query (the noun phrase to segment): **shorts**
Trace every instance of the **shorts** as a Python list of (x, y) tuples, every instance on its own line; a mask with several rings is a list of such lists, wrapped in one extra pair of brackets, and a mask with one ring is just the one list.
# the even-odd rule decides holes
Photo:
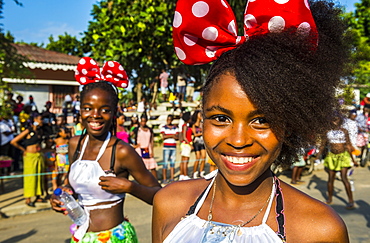
[(186, 157), (190, 157), (191, 153), (191, 145), (184, 142), (183, 141), (180, 145), (181, 152), (181, 156)]
[(194, 87), (190, 86), (187, 86), (186, 89), (186, 93), (188, 97), (193, 97), (194, 93)]
[(167, 169), (168, 165), (168, 163), (170, 163), (170, 167), (173, 168), (174, 168), (175, 164), (176, 154), (176, 147), (164, 147), (163, 150), (163, 169)]
[(193, 142), (194, 151), (196, 152), (198, 151), (205, 150), (204, 142)]
[(186, 92), (186, 86), (178, 86), (178, 93), (183, 94), (187, 93)]
[(351, 156), (348, 151), (345, 151), (345, 152), (338, 154), (334, 154), (330, 152), (328, 152), (328, 153), (324, 160), (324, 166), (330, 170), (335, 171), (341, 171), (342, 168), (346, 168), (351, 167), (351, 163), (352, 161)]
[(82, 239), (80, 241), (76, 241), (76, 240), (72, 235), (71, 243), (78, 243), (76, 242), (83, 243), (114, 243), (118, 242), (127, 243), (137, 243), (138, 239), (134, 228), (129, 222), (125, 221), (120, 224), (112, 229), (98, 232), (86, 232)]
[(304, 156), (299, 156), (297, 161), (294, 162), (292, 166), (295, 167), (302, 167), (306, 165), (306, 163), (303, 157)]
[(167, 94), (167, 87), (161, 87), (160, 89), (162, 94)]

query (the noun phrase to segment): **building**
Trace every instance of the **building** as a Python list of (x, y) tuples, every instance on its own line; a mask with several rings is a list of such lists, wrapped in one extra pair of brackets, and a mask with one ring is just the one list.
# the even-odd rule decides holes
[(74, 78), (74, 72), (80, 57), (64, 54), (25, 44), (13, 44), (19, 54), (26, 57), (29, 61), (23, 65), (31, 70), (32, 76), (28, 79), (16, 79), (4, 78), (3, 81), (9, 83), (12, 89), (17, 94), (24, 96), (24, 104), (28, 101), (29, 94), (33, 96), (39, 112), (44, 111), (44, 106), (47, 101), (51, 101), (53, 103), (52, 110), (55, 113), (61, 113), (62, 106), (65, 96), (68, 94), (72, 96), (79, 92), (79, 83)]

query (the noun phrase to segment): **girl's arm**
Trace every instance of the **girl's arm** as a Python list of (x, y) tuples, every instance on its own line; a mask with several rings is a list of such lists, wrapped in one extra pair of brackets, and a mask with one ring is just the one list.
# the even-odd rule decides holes
[(26, 149), (17, 143), (26, 137), (29, 134), (30, 130), (28, 129), (26, 129), (18, 135), (11, 141), (11, 145), (12, 145), (25, 153), (26, 151)]
[(105, 190), (115, 194), (129, 193), (138, 198), (149, 204), (153, 204), (153, 198), (155, 194), (161, 187), (157, 180), (154, 177), (146, 168), (141, 158), (135, 150), (130, 146), (121, 142), (117, 145), (116, 154), (116, 164), (115, 168), (120, 168), (116, 170), (118, 175), (126, 170), (131, 174), (136, 181), (131, 181), (126, 178), (121, 177), (103, 176), (98, 179), (102, 180), (98, 184)]

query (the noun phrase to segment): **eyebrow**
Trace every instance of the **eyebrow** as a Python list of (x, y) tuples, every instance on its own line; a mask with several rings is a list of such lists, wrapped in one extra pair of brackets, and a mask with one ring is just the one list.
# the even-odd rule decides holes
[[(232, 112), (232, 111), (223, 107), (219, 105), (215, 105), (210, 107), (204, 110), (207, 112), (213, 111), (217, 110), (223, 112), (227, 114), (231, 114)], [(250, 116), (261, 115), (265, 114), (264, 113), (257, 109), (252, 111), (251, 111), (249, 115)]]
[[(106, 107), (111, 108), (110, 105), (106, 104), (108, 105), (103, 105), (100, 107), (98, 108), (105, 108)], [(92, 106), (92, 104), (88, 103), (84, 103), (80, 105), (82, 106), (87, 105), (88, 106)]]

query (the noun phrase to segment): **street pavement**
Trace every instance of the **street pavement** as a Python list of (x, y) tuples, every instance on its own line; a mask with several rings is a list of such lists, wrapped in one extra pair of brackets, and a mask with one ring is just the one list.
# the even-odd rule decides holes
[[(69, 228), (71, 222), (68, 217), (58, 214), (51, 210), (48, 203), (36, 203), (36, 207), (32, 208), (25, 205), (23, 197), (22, 178), (7, 179), (4, 180), (4, 190), (0, 195), (0, 211), (2, 218), (0, 218), (0, 242), (6, 243), (21, 242), (31, 242), (35, 243), (50, 242), (69, 242), (70, 233)], [(351, 242), (356, 243), (370, 243), (370, 165), (363, 168), (359, 167), (354, 169), (352, 177), (355, 186), (354, 197), (356, 204), (356, 209), (350, 210), (345, 209), (347, 198), (342, 182), (338, 179), (335, 182), (335, 193), (332, 206), (335, 211), (342, 217), (347, 226), (349, 233)], [(125, 205), (125, 214), (134, 226), (139, 237), (139, 242), (147, 243), (151, 242), (151, 206), (130, 195), (127, 195)], [(321, 201), (325, 201), (326, 197), (326, 189), (327, 175), (320, 164), (311, 175), (302, 177), (303, 183), (294, 187)], [(282, 180), (288, 183), (290, 182), (291, 171), (285, 171), (278, 177)], [(155, 147), (155, 153), (157, 162), (161, 162), (162, 158), (162, 152), (160, 147)], [(160, 178), (161, 167), (159, 165), (158, 170)], [(176, 170), (178, 176), (178, 162)], [(176, 160), (179, 161), (179, 155)], [(192, 156), (190, 160), (194, 159)]]

